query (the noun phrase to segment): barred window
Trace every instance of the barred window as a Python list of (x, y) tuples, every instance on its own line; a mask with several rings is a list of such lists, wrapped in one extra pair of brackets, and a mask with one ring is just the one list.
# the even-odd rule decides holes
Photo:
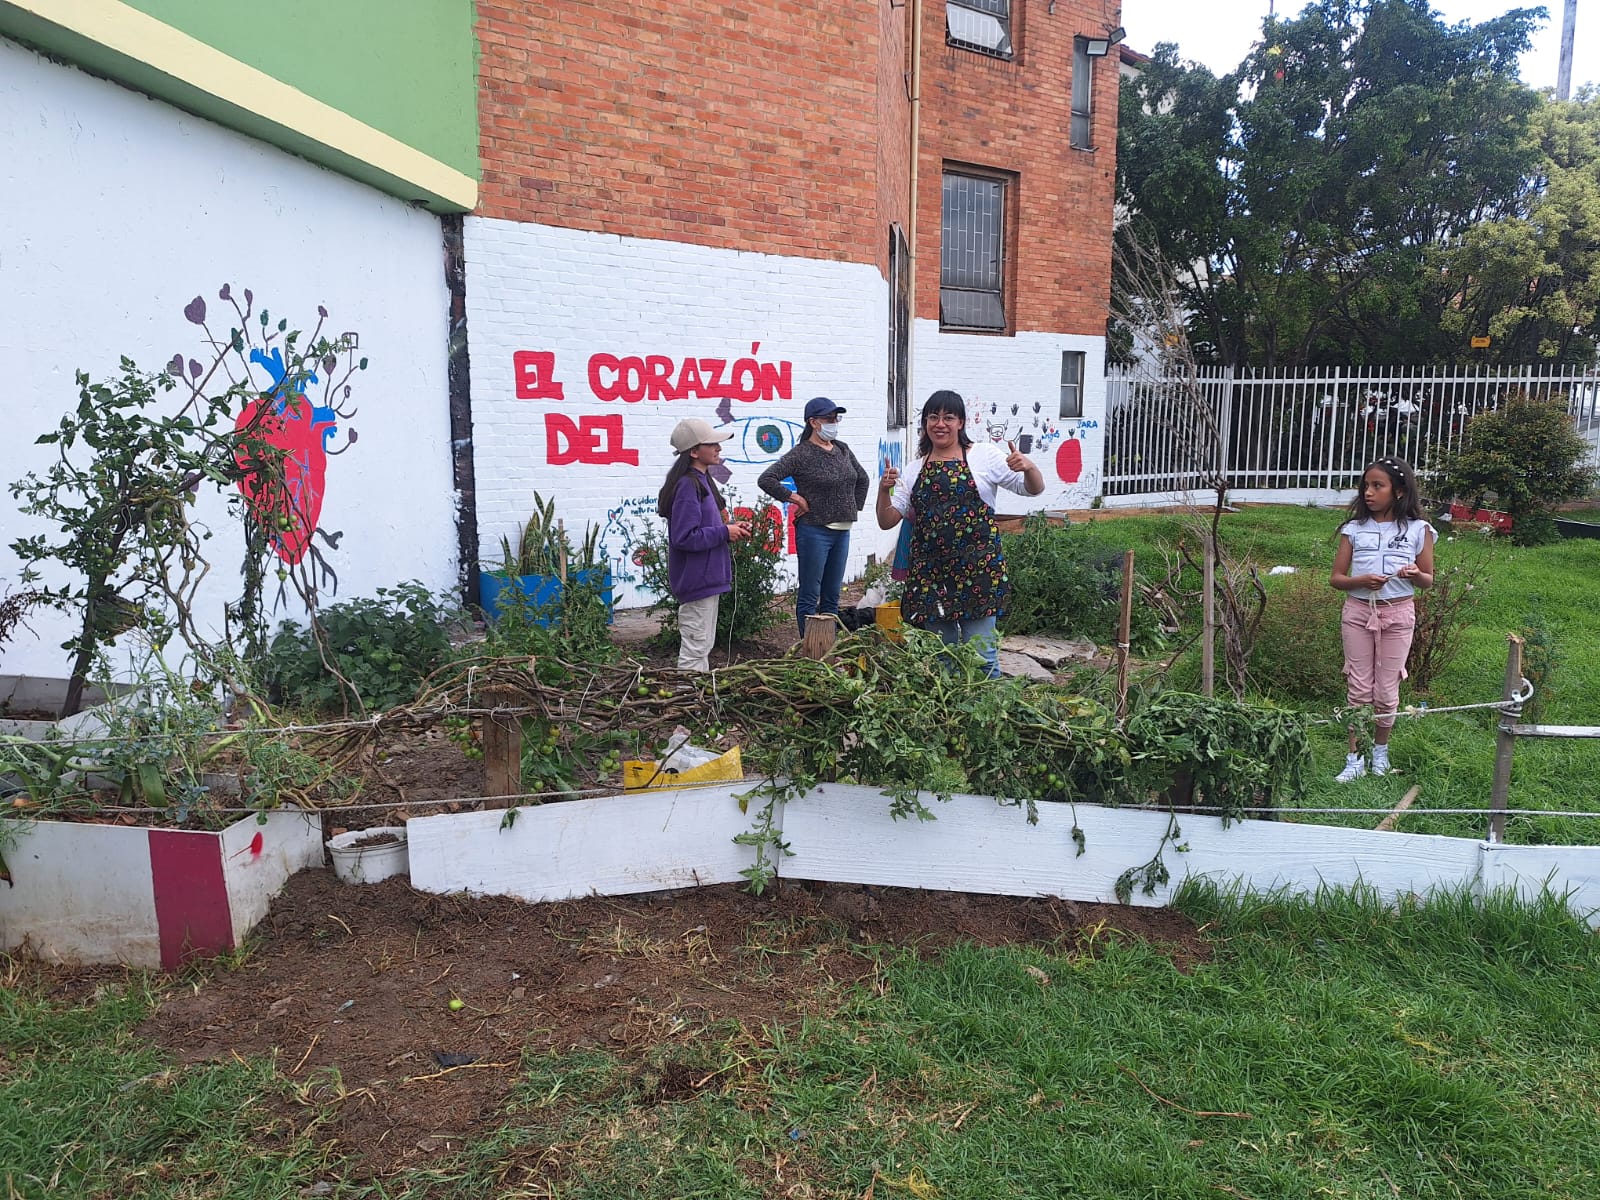
[(1000, 58), (1012, 58), (1010, 0), (946, 0), (947, 43)]
[(908, 422), (909, 345), (910, 339), (910, 255), (906, 237), (901, 225), (891, 224), (889, 249), (890, 301), (888, 395), (887, 427), (891, 429), (903, 428)]
[(1088, 39), (1080, 36), (1074, 39), (1071, 81), (1071, 110), (1070, 145), (1076, 149), (1093, 149), (1093, 71), (1095, 58), (1088, 54)]
[(1007, 324), (1004, 306), (1004, 216), (1006, 184), (1002, 179), (946, 171), (943, 176), (941, 239), (940, 321), (943, 328), (991, 331), (1004, 330)]

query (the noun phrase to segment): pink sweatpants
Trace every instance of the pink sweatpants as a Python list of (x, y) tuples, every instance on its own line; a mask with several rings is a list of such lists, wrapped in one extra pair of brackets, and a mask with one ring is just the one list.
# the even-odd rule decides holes
[(1341, 626), (1348, 699), (1352, 705), (1371, 704), (1378, 715), (1375, 722), (1378, 727), (1387, 728), (1394, 724), (1392, 713), (1398, 710), (1400, 681), (1406, 677), (1405, 665), (1415, 630), (1416, 614), (1414, 600), (1408, 598), (1394, 603), (1371, 605), (1367, 601), (1347, 596), (1342, 609)]

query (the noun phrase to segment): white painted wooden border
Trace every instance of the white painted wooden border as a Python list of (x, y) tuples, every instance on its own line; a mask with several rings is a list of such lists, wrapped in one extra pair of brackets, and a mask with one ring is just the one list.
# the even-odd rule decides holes
[(412, 885), (422, 891), (514, 896), (529, 901), (558, 900), (597, 893), (616, 895), (737, 881), (755, 859), (753, 848), (734, 844), (733, 837), (750, 829), (754, 818), (741, 811), (736, 796), (755, 787), (754, 781), (704, 788), (624, 794), (517, 809), (510, 826), (502, 828), (506, 813), (500, 810), (415, 818), (406, 822)]
[[(8, 819), (0, 832), (13, 883), (0, 886), (0, 950), (26, 949), (45, 960), (151, 968), (164, 966), (149, 827)], [(228, 944), (210, 948), (218, 951), (238, 946), (266, 913), (271, 901), (292, 874), (323, 863), (320, 816), (280, 809), (266, 814), (264, 822), (250, 816), (218, 832), (185, 832), (179, 837), (217, 841), (220, 863), (203, 886), (208, 911), (226, 907)]]
[(1600, 847), (1484, 845), (1482, 883), (1485, 891), (1508, 888), (1525, 897), (1538, 895), (1545, 888), (1557, 895), (1565, 895), (1568, 908), (1593, 927), (1600, 928)]
[[(955, 796), (946, 804), (927, 800), (938, 820), (892, 822), (883, 795), (873, 788), (823, 784), (786, 808), (782, 829), (795, 854), (780, 869), (790, 877), (1019, 895), (1051, 895), (1087, 901), (1114, 902), (1117, 877), (1149, 861), (1167, 828), (1168, 816), (1160, 811), (1078, 804), (1075, 818), (1085, 837), (1085, 852), (1079, 857), (1071, 835), (1073, 808), (1058, 804), (1038, 804), (1038, 825), (1028, 826), (1023, 810), (980, 796)], [(1163, 905), (1186, 877), (1208, 877), (1223, 883), (1242, 881), (1255, 890), (1314, 891), (1320, 884), (1348, 886), (1359, 881), (1390, 897), (1476, 879), (1481, 845), (1476, 840), (1263, 821), (1234, 822), (1225, 829), (1219, 818), (1180, 814), (1180, 851), (1169, 844), (1162, 853), (1171, 881), (1148, 896), (1135, 888), (1135, 904)]]
[[(1144, 809), (1039, 804), (1037, 825), (1028, 825), (1023, 809), (980, 796), (957, 796), (947, 803), (927, 799), (936, 821), (892, 820), (885, 795), (872, 787), (826, 784), (779, 808), (775, 819), (793, 853), (777, 864), (782, 877), (1024, 896), (1048, 895), (1093, 902), (1112, 902), (1118, 876), (1149, 861), (1167, 828), (1168, 814)], [(413, 886), (426, 891), (509, 895), (535, 901), (737, 881), (754, 860), (753, 848), (732, 844), (756, 819), (740, 811), (736, 797), (756, 786), (750, 781), (693, 790), (607, 797), (522, 809), (508, 830), (499, 811), (416, 818), (408, 822)], [(1179, 815), (1180, 836), (1162, 851), (1171, 878), (1148, 896), (1136, 886), (1131, 899), (1138, 905), (1165, 905), (1186, 878), (1205, 878), (1257, 892), (1313, 893), (1320, 887), (1362, 884), (1388, 899), (1447, 888), (1565, 893), (1575, 914), (1600, 927), (1600, 847), (1506, 847), (1471, 839), (1270, 821), (1223, 822), (1215, 817)], [(1074, 818), (1084, 834), (1085, 852), (1079, 856), (1071, 834)]]

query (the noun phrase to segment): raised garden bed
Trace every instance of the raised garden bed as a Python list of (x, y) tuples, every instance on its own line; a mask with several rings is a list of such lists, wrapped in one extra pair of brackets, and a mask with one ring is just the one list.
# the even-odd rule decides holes
[(217, 833), (134, 825), (18, 819), (0, 820), (0, 851), (8, 868), (9, 886), (0, 887), (0, 949), (31, 954), (47, 960), (173, 970), (193, 958), (211, 956), (237, 948), (292, 873), (324, 863), (319, 817), (295, 811), (277, 811), (239, 821)]
[[(1389, 900), (1465, 886), (1479, 894), (1499, 889), (1562, 895), (1576, 916), (1600, 926), (1600, 847), (1497, 846), (1474, 839), (1269, 821), (1234, 821), (1189, 814), (1180, 816), (1181, 836), (1164, 842), (1170, 815), (1157, 809), (1039, 804), (1037, 824), (1030, 825), (1021, 810), (982, 796), (955, 796), (946, 804), (929, 799), (936, 821), (894, 821), (878, 788), (827, 783), (773, 810), (774, 830), (793, 853), (777, 864), (783, 878), (1018, 896), (1050, 896), (1086, 902), (1114, 902), (1126, 874), (1135, 873), (1127, 897), (1139, 906), (1165, 905), (1185, 878), (1202, 877), (1260, 892), (1313, 893), (1323, 886), (1367, 886)], [(603, 797), (518, 810), (509, 823), (499, 811), (413, 819), (409, 824), (412, 885), (423, 891), (508, 896), (541, 901), (738, 881), (757, 861), (753, 848), (731, 841), (755, 824), (758, 801), (741, 811), (740, 799), (754, 784), (747, 782), (681, 791)], [(1163, 872), (1142, 873), (1159, 852)], [(1072, 833), (1075, 825), (1084, 838), (1081, 853)]]

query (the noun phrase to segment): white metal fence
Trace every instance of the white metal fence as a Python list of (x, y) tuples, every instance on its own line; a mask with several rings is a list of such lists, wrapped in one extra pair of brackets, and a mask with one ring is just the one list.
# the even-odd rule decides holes
[[(1179, 496), (1205, 490), (1219, 474), (1235, 492), (1337, 493), (1352, 490), (1362, 467), (1384, 454), (1404, 458), (1426, 476), (1444, 450), (1459, 445), (1465, 421), (1478, 412), (1497, 407), (1513, 394), (1564, 398), (1581, 434), (1591, 443), (1591, 457), (1600, 464), (1600, 374), (1561, 367), (1324, 370), (1271, 374), (1217, 367), (1200, 368), (1192, 381), (1143, 369), (1108, 369), (1104, 490), (1107, 497)], [(1203, 412), (1189, 397), (1200, 396)]]

